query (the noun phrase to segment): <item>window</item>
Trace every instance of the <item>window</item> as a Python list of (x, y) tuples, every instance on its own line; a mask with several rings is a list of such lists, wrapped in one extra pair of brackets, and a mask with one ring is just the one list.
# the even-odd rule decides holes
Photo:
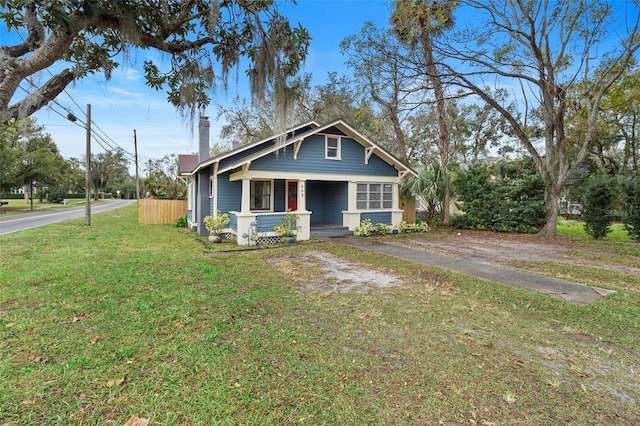
[(272, 181), (251, 181), (250, 190), (250, 210), (271, 210)]
[(357, 186), (357, 202), (356, 206), (358, 210), (381, 209), (387, 209), (392, 208), (393, 192), (393, 184), (373, 183), (359, 183)]
[(325, 136), (325, 159), (329, 159), (340, 160), (341, 154), (341, 146), (340, 141), (341, 143), (340, 137), (334, 136)]

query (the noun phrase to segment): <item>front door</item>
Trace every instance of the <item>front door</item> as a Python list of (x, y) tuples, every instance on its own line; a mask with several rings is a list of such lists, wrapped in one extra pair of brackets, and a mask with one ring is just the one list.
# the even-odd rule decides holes
[(293, 211), (297, 211), (298, 207), (297, 205), (298, 183), (297, 181), (289, 181), (287, 184), (287, 209)]

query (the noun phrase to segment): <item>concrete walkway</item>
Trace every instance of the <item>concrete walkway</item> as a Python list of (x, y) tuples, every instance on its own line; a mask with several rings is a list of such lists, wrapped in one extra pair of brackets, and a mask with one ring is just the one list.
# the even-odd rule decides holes
[(577, 304), (586, 304), (594, 302), (606, 296), (614, 291), (544, 276), (508, 267), (489, 265), (462, 259), (435, 254), (423, 251), (380, 242), (364, 238), (347, 237), (331, 240), (343, 244), (396, 257), (402, 259), (433, 266), (485, 279), (491, 281), (545, 294), (558, 299)]

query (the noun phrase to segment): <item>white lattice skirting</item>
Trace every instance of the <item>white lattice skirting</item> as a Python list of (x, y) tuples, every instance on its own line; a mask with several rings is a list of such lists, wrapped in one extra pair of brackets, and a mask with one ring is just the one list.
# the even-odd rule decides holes
[(280, 236), (262, 236), (264, 237), (259, 237), (257, 241), (258, 244), (278, 244), (282, 242), (282, 237)]

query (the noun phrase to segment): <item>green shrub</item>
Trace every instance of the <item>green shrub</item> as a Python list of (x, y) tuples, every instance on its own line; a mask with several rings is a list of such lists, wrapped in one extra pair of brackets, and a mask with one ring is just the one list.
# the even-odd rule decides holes
[(401, 221), (398, 225), (399, 232), (404, 233), (427, 233), (430, 229), (428, 223), (426, 222), (419, 221), (415, 223), (411, 224), (404, 221)]
[(360, 225), (356, 227), (355, 226), (354, 233), (356, 236), (369, 237), (372, 233), (374, 228), (372, 223), (370, 219), (366, 219), (362, 221), (361, 221)]
[(544, 223), (544, 186), (530, 160), (523, 159), (509, 162), (503, 161), (490, 166), (479, 164), (472, 165), (468, 170), (459, 172), (454, 183), (459, 208), (466, 214), (453, 216), (451, 220), (452, 226), (459, 228), (471, 228), (504, 232), (523, 232), (530, 233), (537, 232)]
[(624, 205), (625, 209), (623, 217), (625, 228), (629, 237), (637, 241), (640, 241), (640, 176), (637, 176), (624, 184)]
[(25, 195), (23, 194), (5, 193), (1, 193), (0, 195), (0, 199), (4, 200), (13, 199), (24, 199)]
[(186, 228), (188, 225), (187, 220), (187, 216), (185, 215), (180, 217), (179, 217), (176, 222), (175, 227), (182, 228)]
[(57, 188), (49, 188), (46, 192), (46, 196), (48, 201), (51, 203), (63, 203), (63, 202), (66, 197), (65, 196), (65, 192)]
[(393, 232), (393, 228), (389, 225), (382, 223), (378, 223), (373, 227), (372, 234), (373, 235), (383, 235), (390, 234)]
[(607, 176), (599, 175), (594, 175), (589, 178), (583, 194), (583, 210), (584, 228), (586, 233), (596, 239), (603, 239), (611, 230), (612, 217), (611, 212), (614, 205), (616, 196), (613, 179)]

